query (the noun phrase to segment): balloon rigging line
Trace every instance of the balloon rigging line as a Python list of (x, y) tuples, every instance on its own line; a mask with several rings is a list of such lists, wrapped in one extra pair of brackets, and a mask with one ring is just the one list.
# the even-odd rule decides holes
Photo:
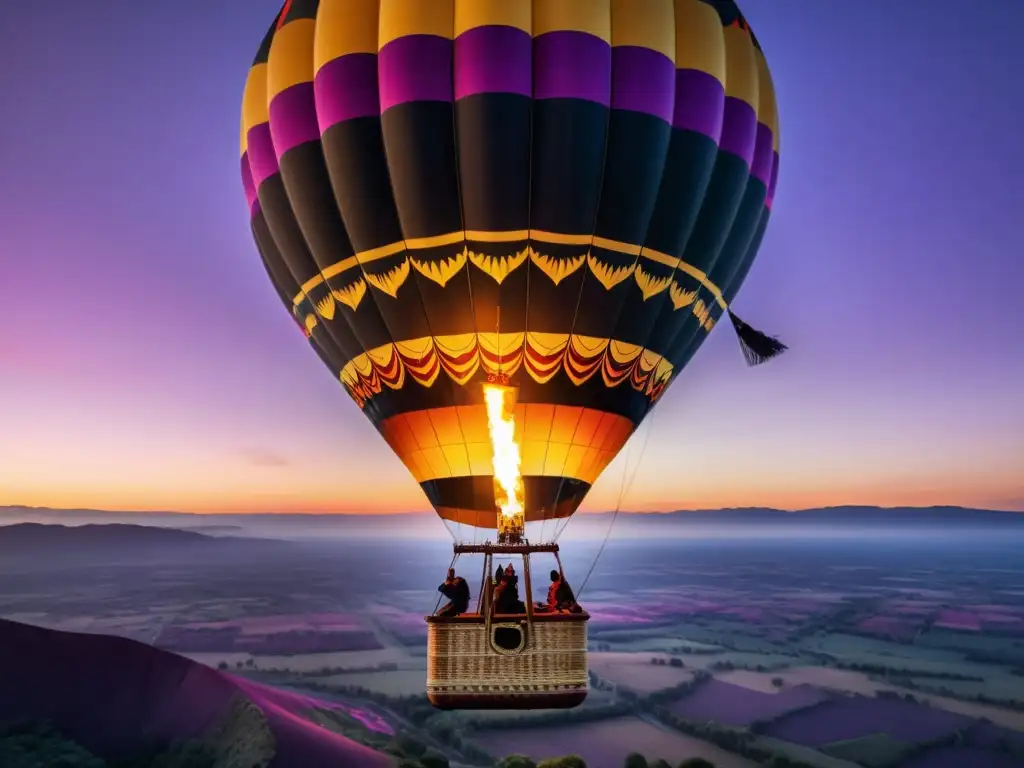
[[(626, 485), (626, 476), (628, 472), (628, 466), (629, 458), (632, 454), (634, 446), (631, 444), (627, 450), (625, 456), (625, 461), (623, 469), (622, 479), (620, 483), (620, 492), (617, 505), (621, 505)], [(562, 520), (560, 525), (557, 529), (553, 540), (557, 542), (560, 537), (572, 520), (572, 515)], [(647, 427), (647, 431), (645, 434), (649, 435), (651, 422), (643, 422), (642, 425)], [(634, 478), (643, 454), (641, 451), (641, 455), (638, 461), (637, 466), (634, 470)], [(644, 450), (646, 447), (646, 437), (645, 439)]]
[[(436, 614), (444, 595), (444, 594), (440, 592), (431, 615)], [(445, 573), (445, 577), (447, 581), (447, 571), (452, 569), (459, 557), (459, 553), (455, 553), (452, 559), (448, 568)]]
[[(444, 518), (440, 518), (449, 534), (455, 540), (455, 535), (452, 530), (449, 524), (449, 521)], [(459, 525), (458, 521), (456, 524)]]
[(610, 538), (615, 522), (620, 511), (625, 497), (630, 490), (635, 480), (644, 455), (646, 451), (652, 428), (648, 428), (645, 435), (637, 462), (627, 484), (626, 477), (626, 471), (628, 467), (628, 452), (626, 461), (627, 465), (624, 469), (622, 483), (618, 500), (606, 533), (592, 564), (575, 596), (578, 600), (585, 588)]

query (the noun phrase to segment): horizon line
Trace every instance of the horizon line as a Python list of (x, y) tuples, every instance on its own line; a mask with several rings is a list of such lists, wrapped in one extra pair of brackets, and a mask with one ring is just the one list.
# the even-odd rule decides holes
[[(9, 504), (0, 506), (0, 512), (12, 510), (41, 511), (60, 513), (82, 513), (140, 515), (175, 515), (199, 517), (209, 516), (300, 517), (351, 517), (368, 518), (410, 516), (433, 516), (433, 510), (410, 510), (391, 512), (318, 512), (244, 511), (194, 512), (156, 509), (122, 510), (36, 506)], [(794, 509), (752, 506), (692, 509), (682, 508), (671, 510), (609, 510), (576, 512), (573, 516), (629, 515), (634, 516), (660, 516), (678, 514), (711, 514), (719, 512), (765, 511), (792, 514), (854, 508), (885, 511), (905, 510), (924, 511), (940, 509), (1024, 515), (1022, 510), (1000, 509), (985, 507), (966, 507), (962, 505), (936, 505), (916, 506), (910, 505), (888, 506), (849, 503)]]

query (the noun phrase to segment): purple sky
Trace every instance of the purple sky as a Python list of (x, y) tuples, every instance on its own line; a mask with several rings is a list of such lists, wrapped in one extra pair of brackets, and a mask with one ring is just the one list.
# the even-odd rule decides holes
[[(238, 121), (244, 75), (278, 0), (103, 0), (36, 0), (9, 4), (0, 31), (0, 411), (0, 504), (213, 510), (357, 510), (427, 508), (419, 489), (307, 346), (277, 301), (252, 245), (238, 170)], [(998, 0), (859, 0), (749, 0), (742, 4), (773, 68), (780, 104), (783, 161), (773, 219), (761, 255), (735, 305), (741, 317), (787, 340), (792, 352), (762, 368), (746, 370), (731, 330), (723, 323), (595, 489), (588, 508), (614, 506), (627, 462), (631, 473), (648, 428), (650, 442), (624, 504), (633, 509), (749, 505), (799, 507), (851, 502), (894, 504), (958, 503), (1024, 509), (1024, 262), (1018, 223), (1024, 219), (1024, 149), (1020, 136), (1024, 82), (1015, 71), (1024, 4)]]

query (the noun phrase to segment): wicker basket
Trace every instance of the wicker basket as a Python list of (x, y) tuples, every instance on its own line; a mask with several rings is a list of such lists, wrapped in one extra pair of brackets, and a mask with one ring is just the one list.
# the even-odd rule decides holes
[(429, 700), (435, 707), (467, 709), (564, 708), (576, 707), (586, 699), (588, 689), (587, 642), (587, 613), (573, 614), (537, 614), (530, 620), (520, 617), (486, 619), (475, 614), (452, 618), (428, 617), (428, 659), (426, 688)]

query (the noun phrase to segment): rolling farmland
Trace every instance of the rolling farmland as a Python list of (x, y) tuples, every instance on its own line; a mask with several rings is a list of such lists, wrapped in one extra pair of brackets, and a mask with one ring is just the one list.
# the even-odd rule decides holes
[[(981, 583), (974, 570), (977, 555), (946, 554), (938, 570), (932, 545), (915, 555), (902, 544), (889, 553), (846, 546), (824, 556), (819, 548), (777, 543), (696, 545), (681, 562), (676, 548), (646, 545), (641, 569), (628, 548), (610, 547), (583, 602), (592, 609), (590, 669), (605, 686), (576, 711), (529, 713), (538, 722), (526, 724), (524, 712), (436, 713), (422, 700), (426, 666), (423, 615), (436, 601), (434, 572), (447, 562), (447, 552), (407, 551), (379, 574), (380, 554), (360, 547), (284, 550), (270, 559), (237, 551), (230, 565), (166, 559), (160, 569), (102, 563), (80, 572), (71, 570), (7, 575), (0, 611), (36, 623), (131, 636), (147, 642), (196, 649), (186, 655), (247, 678), (364, 709), (373, 704), (397, 715), (404, 729), (458, 765), (484, 765), (453, 742), (436, 740), (437, 732), (465, 735), (465, 743), (492, 752), (517, 751), (544, 757), (576, 752), (588, 758), (588, 768), (621, 768), (625, 755), (635, 751), (677, 765), (685, 757), (703, 756), (720, 768), (760, 765), (782, 756), (816, 768), (851, 768), (880, 765), (965, 728), (960, 744), (929, 748), (907, 768), (1001, 768), (1024, 763), (1024, 711), (991, 701), (1024, 699), (1024, 633), (1014, 628), (1024, 611), (1024, 574), (1016, 548), (1003, 563), (1003, 575)], [(691, 679), (698, 670), (713, 676), (673, 702), (649, 698)], [(378, 574), (365, 591), (350, 596), (338, 585), (358, 583), (364, 573)], [(275, 699), (273, 710), (285, 717), (296, 700)], [(341, 710), (315, 710), (326, 729)], [(568, 553), (567, 573), (583, 572)], [(968, 628), (968, 614), (979, 617), (981, 629)]]
[(829, 694), (811, 686), (797, 686), (774, 693), (755, 691), (715, 679), (711, 679), (699, 685), (697, 689), (669, 706), (670, 712), (693, 722), (714, 721), (723, 725), (746, 726), (757, 721), (773, 720), (792, 711), (814, 706), (830, 699)]
[(902, 764), (901, 768), (1021, 768), (1022, 762), (1020, 758), (1012, 755), (1002, 754), (973, 747), (942, 747), (927, 751), (921, 755), (911, 758)]
[(754, 768), (755, 763), (720, 749), (703, 741), (653, 725), (636, 717), (623, 717), (591, 723), (548, 728), (508, 729), (481, 731), (474, 735), (474, 741), (493, 755), (500, 756), (516, 753), (525, 754), (537, 760), (568, 754), (577, 754), (585, 760), (588, 768), (621, 768), (626, 757), (630, 752), (639, 751), (652, 760), (661, 756), (674, 765), (689, 757), (702, 757), (714, 763), (717, 768)]
[(677, 685), (692, 678), (694, 671), (665, 664), (652, 664), (651, 655), (613, 652), (594, 652), (589, 655), (590, 669), (601, 678), (617, 685), (639, 693), (650, 693)]
[(819, 747), (826, 744), (882, 733), (910, 744), (934, 740), (970, 726), (974, 721), (965, 716), (905, 701), (854, 696), (825, 702), (814, 707), (781, 717), (764, 729), (767, 736), (807, 746)]

